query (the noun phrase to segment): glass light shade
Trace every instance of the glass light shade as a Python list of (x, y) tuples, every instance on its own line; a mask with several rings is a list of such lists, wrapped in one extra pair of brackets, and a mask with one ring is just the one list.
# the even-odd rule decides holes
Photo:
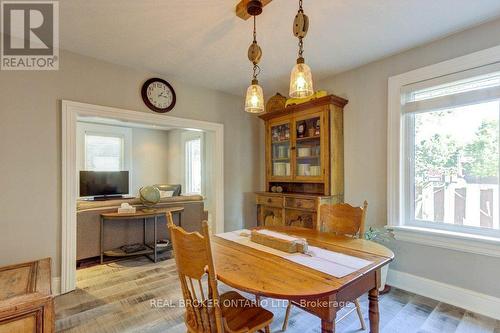
[(295, 98), (305, 98), (310, 96), (314, 94), (313, 86), (312, 75), (310, 67), (304, 63), (297, 63), (292, 70), (291, 74), (290, 83), (290, 89), (289, 93), (290, 97)]
[(251, 113), (259, 113), (264, 112), (264, 97), (262, 88), (258, 84), (253, 82), (249, 87), (247, 91), (245, 102), (245, 111)]

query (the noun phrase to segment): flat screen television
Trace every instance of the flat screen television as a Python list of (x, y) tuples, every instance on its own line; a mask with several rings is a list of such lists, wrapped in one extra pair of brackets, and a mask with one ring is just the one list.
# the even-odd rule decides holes
[(129, 171), (80, 171), (80, 197), (87, 197), (91, 196), (96, 197), (121, 196), (129, 193)]

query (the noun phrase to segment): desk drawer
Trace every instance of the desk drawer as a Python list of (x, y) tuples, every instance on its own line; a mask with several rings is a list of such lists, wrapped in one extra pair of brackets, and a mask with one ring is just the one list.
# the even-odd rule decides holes
[(273, 196), (257, 195), (256, 199), (257, 205), (264, 205), (272, 207), (283, 207), (283, 198), (281, 197)]
[(285, 207), (303, 209), (312, 210), (316, 210), (316, 200), (312, 199), (301, 198), (287, 197), (285, 199)]

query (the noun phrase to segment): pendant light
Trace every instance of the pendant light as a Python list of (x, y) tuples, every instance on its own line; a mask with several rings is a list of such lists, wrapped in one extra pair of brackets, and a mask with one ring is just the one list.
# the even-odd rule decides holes
[(245, 111), (251, 113), (259, 113), (264, 112), (264, 100), (263, 91), (261, 87), (258, 83), (257, 77), (260, 72), (260, 68), (258, 65), (262, 56), (262, 51), (256, 40), (256, 17), (262, 13), (262, 4), (260, 0), (250, 0), (247, 5), (247, 11), (249, 15), (253, 16), (253, 41), (248, 50), (248, 59), (253, 63), (253, 78), (251, 84), (247, 90), (245, 102)]
[(297, 15), (295, 16), (293, 30), (294, 35), (299, 39), (299, 49), (297, 63), (293, 68), (291, 74), (289, 95), (293, 98), (306, 98), (314, 94), (311, 68), (305, 63), (303, 55), (303, 39), (307, 34), (309, 26), (309, 19), (304, 13), (302, 5), (302, 0), (299, 0), (299, 9)]

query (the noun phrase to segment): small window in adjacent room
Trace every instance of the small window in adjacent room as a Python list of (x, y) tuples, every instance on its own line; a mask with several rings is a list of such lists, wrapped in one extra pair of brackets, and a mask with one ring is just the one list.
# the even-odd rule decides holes
[(116, 136), (110, 136), (95, 134), (91, 134), (85, 133), (85, 170), (90, 171), (119, 171), (124, 170), (124, 141), (122, 137)]
[(402, 96), (403, 124), (404, 128), (402, 142), (404, 161), (404, 179), (405, 225), (484, 234), (499, 233), (500, 229), (499, 220), (499, 172), (500, 166), (499, 143), (500, 105), (500, 72), (495, 72), (490, 74), (475, 75), (439, 84), (429, 82), (407, 87)]
[(201, 134), (196, 136), (186, 139), (185, 144), (185, 155), (186, 189), (186, 193), (191, 193), (202, 194), (202, 138)]

